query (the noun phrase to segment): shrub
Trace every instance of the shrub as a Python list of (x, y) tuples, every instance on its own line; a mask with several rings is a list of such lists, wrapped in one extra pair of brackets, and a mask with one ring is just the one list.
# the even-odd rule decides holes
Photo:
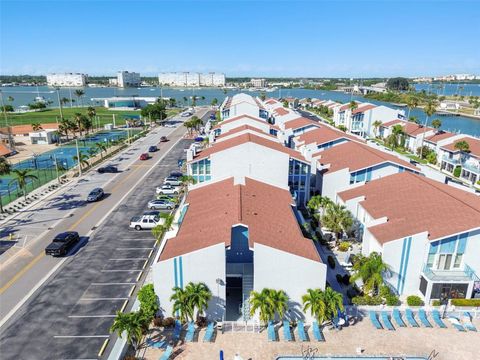
[(411, 295), (407, 297), (407, 302), (408, 306), (423, 306), (424, 304), (424, 303), (420, 297), (415, 295)]
[(168, 317), (163, 320), (162, 325), (164, 327), (173, 327), (175, 323), (175, 319), (171, 317)]
[(335, 269), (335, 260), (330, 254), (327, 259), (327, 261), (331, 269)]
[(385, 298), (392, 294), (390, 289), (389, 287), (385, 285), (381, 285), (379, 289), (379, 294), (380, 296)]
[(392, 294), (389, 294), (385, 297), (386, 303), (389, 306), (394, 306), (398, 305), (399, 301), (399, 298), (396, 296)]
[(347, 252), (350, 247), (350, 243), (346, 241), (343, 242), (342, 241), (338, 247), (338, 250), (342, 252)]
[(433, 300), (432, 302), (432, 306), (440, 306), (442, 305), (440, 300)]
[(140, 308), (143, 312), (147, 318), (153, 318), (159, 309), (158, 297), (155, 293), (154, 289), (153, 284), (147, 284), (140, 289), (138, 293), (138, 297), (140, 304)]
[(381, 297), (377, 296), (372, 296), (366, 295), (364, 296), (357, 296), (352, 299), (352, 303), (356, 305), (380, 305), (383, 303), (383, 299)]
[(455, 167), (455, 168), (453, 172), (453, 176), (455, 177), (459, 177), (461, 173), (461, 168), (462, 167), (459, 166)]
[(462, 307), (480, 307), (480, 299), (452, 299), (451, 302), (452, 305)]

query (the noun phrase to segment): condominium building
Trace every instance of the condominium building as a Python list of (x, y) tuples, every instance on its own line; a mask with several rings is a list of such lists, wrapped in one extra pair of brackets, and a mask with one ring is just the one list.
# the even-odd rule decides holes
[(473, 298), (475, 284), (478, 290), (480, 267), (480, 198), (475, 195), (409, 172), (387, 176), (338, 194), (338, 200), (346, 206), (358, 220), (362, 235), (362, 251), (365, 256), (373, 252), (380, 253), (384, 261), (390, 266), (384, 277), (387, 284), (400, 295), (420, 295), (428, 302), (432, 299), (459, 298)]
[(249, 115), (253, 117), (258, 117), (262, 119), (268, 119), (269, 113), (259, 99), (253, 97), (249, 95), (241, 93), (242, 94), (237, 94), (231, 97), (226, 97), (219, 110), (223, 120), (241, 115)]
[[(437, 160), (442, 170), (452, 175), (458, 176), (455, 173), (455, 169), (460, 168), (458, 177), (472, 184), (477, 184), (480, 179), (480, 139), (474, 138), (470, 136), (458, 135), (449, 139), (448, 143), (444, 142), (440, 147), (438, 154)], [(456, 143), (463, 142), (467, 143), (469, 147), (468, 151), (464, 151), (457, 148)]]
[(47, 74), (46, 79), (47, 77), (47, 86), (73, 87), (84, 87), (87, 82), (88, 75), (79, 73), (61, 73), (57, 74), (53, 73), (51, 74)]
[(123, 87), (121, 88), (130, 87), (136, 87), (140, 85), (141, 81), (140, 74), (135, 72), (122, 71), (118, 71), (117, 76), (117, 83), (118, 87)]
[(251, 79), (251, 81), (250, 82), (253, 87), (258, 88), (262, 88), (266, 87), (267, 83), (265, 79), (261, 78), (257, 78), (255, 79)]
[[(288, 190), (248, 177), (235, 176), (205, 184), (190, 190), (178, 218), (178, 231), (174, 237), (168, 239), (157, 261), (153, 266), (153, 282), (164, 314), (169, 317), (174, 310), (170, 297), (174, 287), (184, 288), (188, 282), (204, 282), (213, 294), (206, 311), (207, 318), (216, 321), (241, 321), (258, 320), (258, 314), (250, 315), (249, 299), (251, 291), (261, 292), (265, 288), (284, 290), (289, 298), (288, 306), (294, 318), (302, 312), (302, 296), (310, 288), (325, 289), (327, 268), (321, 259), (313, 242), (303, 236), (295, 215), (296, 209)], [(312, 320), (307, 312), (304, 318)], [(230, 166), (235, 167), (236, 163), (231, 161)], [(258, 156), (252, 153), (244, 156)]]
[(208, 73), (177, 72), (166, 72), (159, 74), (159, 83), (162, 85), (185, 87), (211, 86), (218, 87), (225, 86), (225, 74), (212, 72)]

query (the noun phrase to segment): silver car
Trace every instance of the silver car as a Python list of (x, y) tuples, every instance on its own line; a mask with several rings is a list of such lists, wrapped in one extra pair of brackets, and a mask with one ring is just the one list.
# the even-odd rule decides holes
[(148, 208), (154, 210), (169, 210), (173, 209), (175, 205), (172, 203), (168, 201), (164, 200), (152, 200), (148, 202)]

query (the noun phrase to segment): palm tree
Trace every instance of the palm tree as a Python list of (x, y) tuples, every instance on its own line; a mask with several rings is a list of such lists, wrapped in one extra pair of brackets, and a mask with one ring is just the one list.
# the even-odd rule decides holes
[(29, 173), (31, 171), (28, 169), (14, 169), (10, 171), (15, 175), (15, 178), (10, 181), (9, 185), (14, 182), (18, 183), (18, 187), (22, 190), (24, 195), (24, 199), (26, 200), (27, 192), (27, 184), (28, 180), (38, 180), (38, 177)]
[(373, 125), (374, 129), (375, 137), (377, 137), (378, 129), (382, 124), (383, 123), (379, 120), (375, 120), (377, 121), (374, 121), (372, 125)]
[(81, 99), (85, 93), (83, 90), (79, 89), (77, 89), (76, 91), (75, 89), (75, 94), (79, 101), (80, 103), (81, 101)]
[(212, 107), (213, 106), (216, 106), (218, 103), (218, 99), (217, 98), (213, 98), (211, 102)]
[(337, 237), (337, 240), (340, 240), (342, 233), (346, 232), (350, 229), (353, 224), (353, 219), (351, 214), (344, 205), (336, 204), (334, 203), (329, 206), (327, 206), (324, 214), (321, 219), (322, 225), (326, 228), (335, 233)]
[(390, 136), (387, 138), (387, 142), (391, 145), (392, 150), (400, 144), (400, 137), (404, 135), (404, 131), (402, 126), (403, 125), (397, 124), (392, 127), (392, 128)]
[(250, 311), (252, 317), (258, 309), (259, 315), (261, 321), (265, 324), (274, 319), (275, 315), (275, 305), (272, 298), (270, 289), (264, 288), (261, 292), (251, 291), (249, 300), (250, 304)]
[(86, 167), (88, 167), (89, 163), (88, 160), (88, 156), (85, 154), (81, 152), (80, 151), (79, 156), (76, 155), (72, 158), (80, 164), (80, 169), (83, 169), (84, 165)]
[(357, 260), (354, 265), (353, 269), (355, 271), (350, 280), (352, 283), (359, 279), (363, 280), (363, 287), (366, 292), (376, 292), (379, 287), (383, 282), (383, 273), (389, 269), (388, 265), (384, 263), (382, 257), (377, 252), (373, 252), (367, 257), (361, 256), (357, 257)]
[(87, 109), (87, 115), (92, 123), (93, 126), (93, 120), (96, 115), (96, 109), (94, 107), (90, 106)]
[(323, 291), (320, 289), (307, 289), (307, 294), (302, 296), (303, 310), (305, 312), (310, 311), (310, 314), (321, 324), (326, 320), (327, 316), (327, 312), (326, 305), (324, 301)]
[(192, 116), (192, 118), (190, 120), (191, 123), (194, 128), (198, 131), (201, 125), (203, 125), (203, 121), (199, 118), (196, 116)]
[(190, 304), (193, 314), (195, 309), (197, 310), (196, 318), (198, 319), (208, 307), (208, 302), (212, 299), (212, 294), (210, 290), (206, 284), (202, 282), (196, 283), (191, 282), (186, 285), (185, 290), (187, 294), (188, 301)]
[(351, 110), (352, 114), (354, 110), (358, 108), (358, 106), (357, 102), (352, 100), (349, 105), (349, 109)]
[(77, 128), (79, 132), (80, 136), (82, 136), (82, 131), (85, 130), (84, 127), (85, 116), (80, 113), (75, 113), (74, 115), (74, 119), (73, 119)]
[(419, 105), (419, 101), (417, 97), (411, 95), (407, 101), (407, 106), (409, 110), (408, 113), (407, 118), (411, 117), (410, 116), (411, 109), (417, 107)]
[(410, 116), (408, 119), (409, 122), (412, 122), (416, 124), (419, 124), (419, 121), (417, 117), (415, 116)]
[(333, 204), (333, 202), (328, 197), (319, 195), (316, 195), (311, 197), (307, 204), (307, 208), (314, 214), (317, 210), (321, 210), (321, 214), (323, 215), (323, 213), (326, 207)]
[(470, 147), (468, 142), (464, 140), (460, 141), (459, 141), (454, 144), (454, 148), (463, 152), (468, 152), (470, 151)]
[(63, 97), (60, 99), (60, 103), (63, 105), (64, 105), (70, 102), (70, 99), (66, 98), (67, 97)]
[[(427, 115), (425, 121), (425, 126), (424, 130), (422, 134), (422, 137), (420, 149), (422, 149), (426, 130), (427, 130), (428, 118), (433, 115), (436, 111), (437, 104), (436, 100), (428, 100), (427, 104), (425, 105), (424, 110), (425, 114)], [(420, 159), (423, 159), (423, 153), (421, 150), (420, 155)]]
[(189, 298), (187, 291), (179, 287), (173, 287), (173, 293), (170, 298), (170, 301), (173, 301), (173, 314), (178, 316), (182, 322), (188, 322), (190, 318), (193, 320), (194, 309), (192, 308), (191, 303), (188, 298)]
[(124, 313), (120, 311), (117, 311), (115, 319), (110, 329), (110, 332), (116, 332), (119, 337), (122, 338), (125, 332), (127, 337), (127, 342), (133, 346), (136, 352), (140, 344), (145, 326), (145, 320), (141, 311), (128, 313)]
[(7, 99), (7, 101), (12, 103), (14, 100), (14, 98), (12, 96), (8, 96)]
[(88, 154), (89, 158), (93, 158), (97, 154), (98, 150), (97, 148), (92, 147), (88, 149)]
[(183, 99), (184, 104), (187, 105), (188, 105), (188, 98), (184, 96)]
[(277, 290), (271, 289), (270, 291), (272, 300), (274, 305), (274, 310), (278, 315), (281, 320), (284, 317), (285, 313), (288, 309), (288, 297), (284, 290)]
[(340, 293), (335, 291), (330, 287), (328, 285), (323, 293), (323, 297), (326, 308), (326, 313), (327, 319), (331, 320), (337, 316), (338, 309), (343, 310), (343, 295)]
[(32, 126), (32, 130), (35, 132), (37, 132), (43, 130), (42, 125), (39, 123), (32, 123), (31, 126)]
[[(8, 161), (4, 156), (0, 156), (0, 175), (6, 175), (10, 174), (11, 170), (11, 165)], [(3, 206), (1, 196), (0, 194), (0, 212), (3, 213)]]
[(103, 152), (107, 152), (107, 148), (105, 144), (101, 142), (97, 142), (95, 145), (98, 150), (99, 150), (101, 155), (101, 159), (103, 159)]
[(442, 125), (442, 123), (440, 119), (434, 119), (431, 124), (434, 129), (438, 131), (438, 130)]
[(187, 129), (189, 134), (191, 135), (193, 131), (194, 126), (192, 121), (190, 119), (189, 121), (185, 121), (184, 124), (184, 125)]
[(184, 184), (195, 184), (196, 182), (195, 178), (193, 176), (185, 175), (184, 175), (179, 178), (179, 180)]

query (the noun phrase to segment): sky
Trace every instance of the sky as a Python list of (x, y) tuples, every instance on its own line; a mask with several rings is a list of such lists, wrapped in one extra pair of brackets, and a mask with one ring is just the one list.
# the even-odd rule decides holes
[(137, 71), (146, 76), (152, 76), (165, 71), (224, 72), (227, 77), (244, 76), (289, 77), (376, 77), (438, 75), (454, 73), (472, 73), (480, 75), (480, 1), (407, 0), (358, 1), (200, 1), (123, 1), (10, 1), (0, 0), (0, 74), (29, 74), (38, 75), (54, 72), (80, 72), (92, 75), (113, 75), (119, 70)]

